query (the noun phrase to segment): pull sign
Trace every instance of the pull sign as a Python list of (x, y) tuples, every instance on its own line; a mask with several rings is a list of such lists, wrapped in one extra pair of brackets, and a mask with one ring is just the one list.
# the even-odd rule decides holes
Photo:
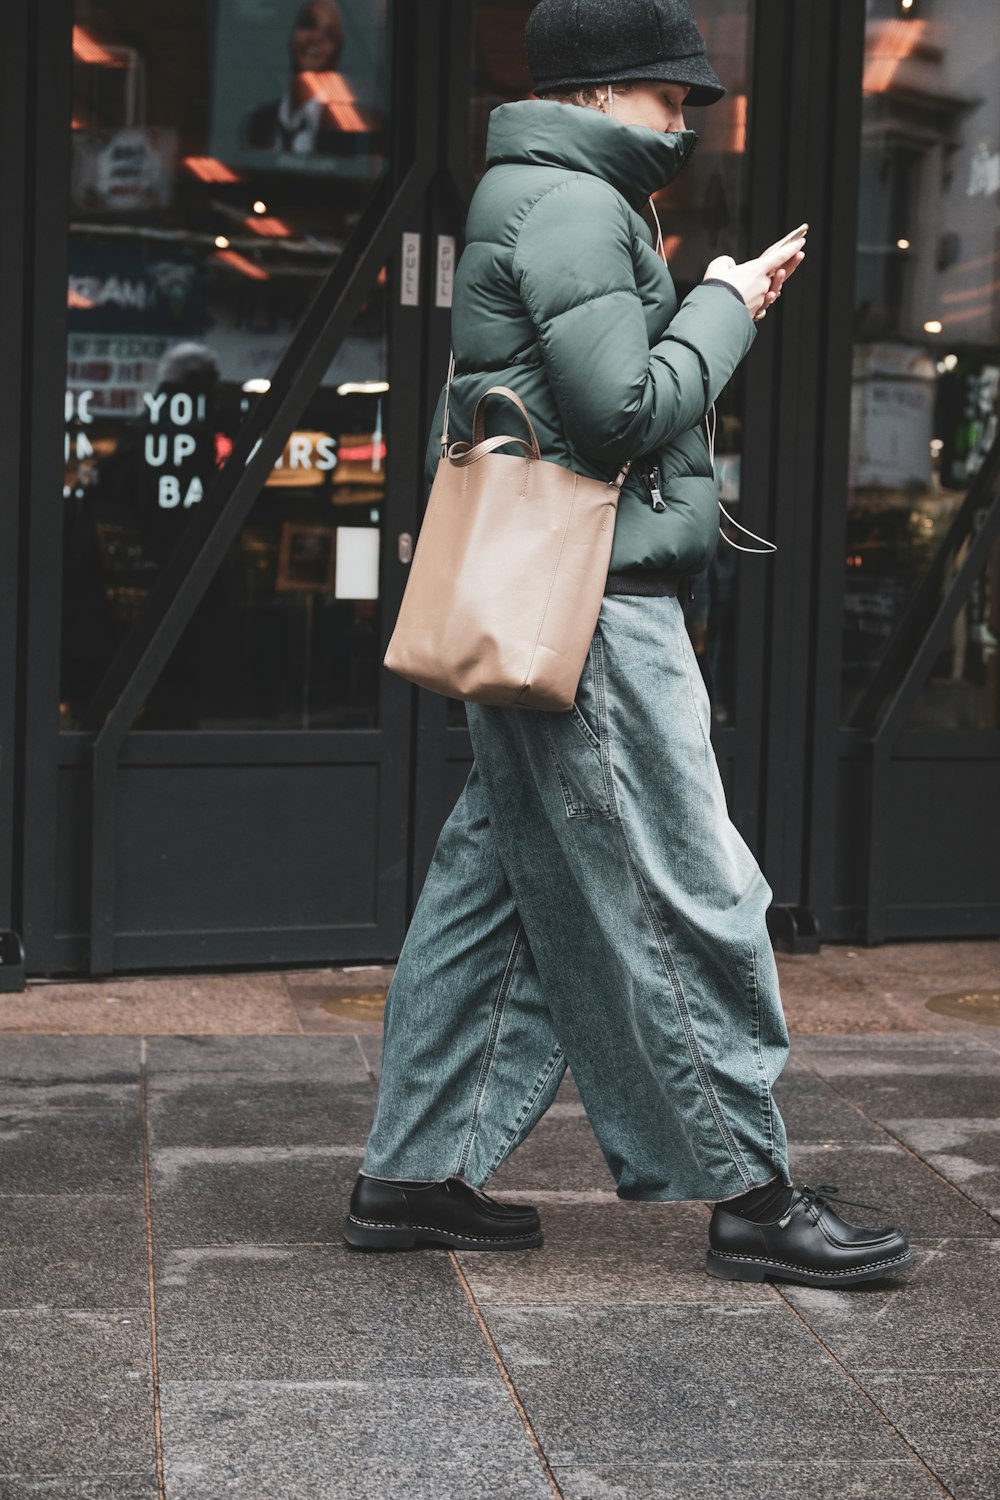
[(404, 306), (419, 306), (420, 274), (420, 257), (421, 237), (419, 233), (405, 231), (402, 236), (402, 266), (400, 302)]
[(437, 265), (435, 302), (437, 307), (451, 307), (453, 298), (453, 282), (454, 278), (456, 241), (454, 236), (440, 234), (437, 238)]

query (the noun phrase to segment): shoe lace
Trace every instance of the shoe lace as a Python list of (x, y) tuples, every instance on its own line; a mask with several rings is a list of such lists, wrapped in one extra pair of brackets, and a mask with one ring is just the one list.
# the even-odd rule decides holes
[(816, 1215), (829, 1204), (862, 1208), (876, 1214), (889, 1215), (889, 1210), (885, 1205), (868, 1203), (843, 1197), (838, 1186), (829, 1184), (819, 1184), (814, 1187), (805, 1184), (793, 1199), (786, 1214), (778, 1221), (780, 1227), (786, 1228), (795, 1210), (801, 1208), (803, 1212), (816, 1211)]

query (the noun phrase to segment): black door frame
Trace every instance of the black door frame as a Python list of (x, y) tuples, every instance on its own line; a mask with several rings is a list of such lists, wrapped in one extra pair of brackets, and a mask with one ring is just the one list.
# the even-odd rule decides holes
[(19, 751), (19, 688), (24, 676), (19, 656), (20, 563), (22, 498), (26, 477), (22, 463), (23, 373), (31, 332), (21, 291), (28, 273), (23, 228), (29, 209), (27, 194), (31, 176), (24, 152), (16, 148), (25, 140), (30, 106), (23, 60), (28, 50), (29, 15), (19, 5), (0, 8), (0, 142), (12, 142), (14, 149), (0, 149), (0, 202), (5, 206), (0, 222), (0, 284), (5, 290), (4, 338), (0, 346), (0, 450), (5, 456), (5, 493), (0, 508), (0, 991), (19, 989), (25, 982), (17, 874), (18, 855)]
[[(393, 7), (391, 169), (280, 361), (269, 391), (245, 421), (232, 451), (97, 695), (84, 731), (58, 734), (59, 619), (61, 454), (51, 435), (61, 429), (65, 375), (68, 170), (70, 144), (72, 0), (55, 0), (28, 56), (38, 107), (31, 131), (37, 192), (25, 239), (33, 262), (30, 424), (26, 448), (30, 470), (29, 596), (24, 636), (32, 669), (24, 713), (26, 722), (24, 820), (29, 833), (23, 866), (25, 934), (32, 971), (164, 967), (330, 961), (332, 944), (338, 958), (391, 956), (401, 942), (406, 916), (407, 775), (410, 756), (412, 690), (399, 679), (381, 673), (380, 728), (369, 731), (129, 732), (132, 722), (236, 534), (263, 480), (383, 263), (390, 265), (390, 390), (386, 422), (394, 451), (405, 456), (420, 444), (420, 406), (411, 396), (422, 385), (420, 308), (401, 298), (402, 235), (419, 231), (434, 160), (423, 97), (437, 89), (439, 2)], [(124, 934), (115, 932), (115, 801), (121, 770), (152, 766), (347, 764), (378, 762), (382, 786), (378, 823), (378, 920), (372, 925), (248, 933)], [(90, 779), (89, 935), (56, 932), (54, 880), (60, 769), (78, 768)], [(406, 582), (396, 534), (416, 531), (415, 498), (403, 464), (389, 458), (380, 583), (383, 650)]]
[(774, 460), (770, 535), (780, 546), (767, 595), (762, 693), (761, 859), (784, 922), (772, 922), (772, 932), (792, 948), (812, 949), (831, 933), (827, 878), (834, 851), (825, 840), (837, 768), (830, 749), (837, 744), (845, 518), (853, 309), (853, 271), (856, 241), (860, 109), (865, 17), (865, 0), (843, 0), (838, 6), (804, 6), (791, 0), (761, 0), (759, 47), (785, 52), (778, 77), (755, 76), (751, 134), (756, 152), (768, 156), (778, 207), (753, 240), (758, 245), (803, 221), (810, 225), (807, 259), (774, 328), (776, 352), (764, 419)]

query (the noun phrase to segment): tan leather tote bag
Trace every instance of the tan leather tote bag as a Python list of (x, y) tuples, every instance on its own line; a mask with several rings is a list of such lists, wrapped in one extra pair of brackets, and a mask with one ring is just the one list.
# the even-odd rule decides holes
[[(403, 678), (445, 696), (488, 704), (566, 711), (572, 707), (597, 620), (608, 572), (620, 489), (631, 464), (626, 463), (612, 482), (598, 481), (542, 459), (536, 433), (521, 399), (506, 386), (487, 389), (474, 410), (473, 441), (448, 444), (448, 406), (455, 362), (452, 355), (448, 373), (440, 457), (395, 626), (384, 659), (385, 666)], [(484, 402), (491, 396), (504, 397), (519, 410), (531, 437), (485, 436)], [(517, 443), (524, 455), (500, 454), (497, 448)]]

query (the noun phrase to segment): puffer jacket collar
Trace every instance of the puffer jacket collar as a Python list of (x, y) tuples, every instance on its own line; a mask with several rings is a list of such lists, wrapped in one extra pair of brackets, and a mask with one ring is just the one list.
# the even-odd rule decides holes
[(661, 133), (644, 126), (631, 126), (593, 109), (542, 99), (527, 99), (501, 105), (490, 111), (486, 146), (486, 164), (519, 163), (553, 166), (596, 175), (616, 187), (636, 210), (642, 206), (651, 194), (674, 179), (689, 157), (699, 138), (694, 130)]

